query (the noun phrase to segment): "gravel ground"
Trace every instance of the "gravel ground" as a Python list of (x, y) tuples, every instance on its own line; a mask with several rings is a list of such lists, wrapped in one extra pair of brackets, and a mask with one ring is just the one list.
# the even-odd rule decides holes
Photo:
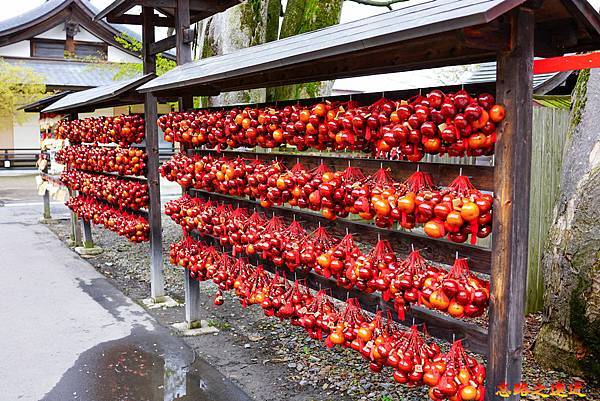
[[(374, 374), (368, 369), (368, 365), (355, 351), (340, 349), (328, 350), (322, 343), (309, 339), (303, 330), (272, 318), (265, 317), (259, 307), (243, 308), (231, 294), (225, 294), (226, 303), (216, 308), (212, 301), (216, 290), (212, 282), (201, 283), (202, 315), (212, 325), (220, 329), (220, 334), (185, 338), (198, 354), (235, 382), (254, 399), (267, 401), (296, 400), (375, 400), (379, 401), (401, 400), (412, 401), (428, 399), (424, 388), (411, 389), (394, 383), (390, 369), (381, 374)], [(94, 242), (105, 250), (102, 254), (89, 260), (96, 269), (112, 280), (114, 285), (134, 300), (138, 301), (148, 296), (150, 290), (149, 275), (149, 244), (133, 244), (111, 232), (97, 227), (93, 227)], [(531, 351), (533, 341), (541, 324), (541, 314), (528, 315), (525, 329), (524, 380), (532, 388), (538, 383), (570, 382), (576, 379), (560, 372), (545, 370), (534, 361)], [(166, 292), (176, 299), (183, 302), (183, 271), (168, 264), (168, 244), (178, 241), (181, 235), (181, 229), (165, 216), (163, 222)], [(149, 310), (165, 326), (183, 319), (183, 307)], [(68, 239), (68, 222), (49, 226), (61, 239)], [(600, 400), (600, 387), (589, 384), (584, 389), (588, 400)], [(525, 399), (541, 399), (528, 395)]]

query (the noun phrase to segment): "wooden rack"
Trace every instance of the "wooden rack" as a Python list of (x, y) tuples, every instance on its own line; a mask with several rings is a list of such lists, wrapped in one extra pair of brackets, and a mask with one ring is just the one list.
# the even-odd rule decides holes
[[(547, 57), (600, 48), (600, 15), (584, 0), (547, 0), (543, 1), (507, 0), (440, 0), (416, 4), (382, 15), (288, 38), (221, 56), (186, 64), (143, 85), (139, 91), (155, 95), (210, 96), (229, 91), (366, 75), (489, 61), (497, 61), (496, 101), (506, 107), (506, 120), (498, 127), (494, 167), (421, 164), (421, 168), (431, 172), (435, 179), (446, 181), (462, 167), (477, 187), (494, 192), (493, 243), (491, 251), (463, 245), (430, 240), (405, 233), (378, 229), (369, 225), (340, 219), (332, 225), (357, 231), (366, 242), (375, 232), (401, 243), (421, 241), (452, 257), (455, 249), (469, 256), (476, 270), (491, 273), (491, 299), (487, 337), (479, 330), (469, 328), (472, 349), (485, 348), (482, 341), (487, 341), (487, 367), (486, 400), (502, 400), (495, 392), (498, 385), (506, 383), (510, 388), (521, 381), (525, 290), (527, 267), (532, 120), (533, 56)], [(293, 156), (265, 153), (237, 152), (242, 156), (272, 160), (276, 157), (286, 160), (301, 158), (304, 163), (318, 163), (323, 156)], [(198, 318), (194, 305), (198, 302), (197, 290), (186, 283), (190, 306), (186, 305), (186, 316)], [(321, 221), (321, 217), (282, 207), (274, 207), (270, 210), (282, 215), (298, 214), (308, 221)], [(352, 158), (352, 162), (368, 171), (376, 168), (382, 162)], [(390, 162), (402, 177), (416, 168), (409, 163)], [(460, 336), (466, 326), (454, 325), (450, 327), (438, 323), (440, 336), (447, 338), (442, 326)], [(420, 319), (428, 321), (428, 325), (435, 326), (435, 317), (421, 314)], [(335, 166), (345, 167), (348, 160), (328, 159)], [(364, 299), (367, 309), (380, 301)], [(312, 285), (321, 284), (316, 276), (307, 280)], [(209, 196), (195, 190), (194, 195)], [(236, 198), (227, 202), (243, 202)], [(226, 200), (225, 196), (209, 194)], [(511, 400), (520, 398), (513, 394)]]

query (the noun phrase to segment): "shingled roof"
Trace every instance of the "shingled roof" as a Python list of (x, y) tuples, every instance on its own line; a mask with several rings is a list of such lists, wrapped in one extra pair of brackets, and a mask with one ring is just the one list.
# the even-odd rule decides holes
[(67, 90), (80, 90), (98, 86), (107, 85), (115, 82), (114, 78), (120, 68), (118, 63), (106, 63), (98, 64), (73, 60), (51, 59), (25, 58), (17, 57), (2, 57), (3, 60), (9, 64), (27, 67), (43, 78), (43, 82), (46, 86), (48, 90), (56, 89)]
[[(196, 95), (213, 94), (229, 91), (317, 80), (358, 76), (456, 64), (480, 63), (493, 60), (496, 55), (495, 48), (483, 46), (470, 47), (465, 28), (486, 26), (502, 33), (499, 18), (525, 2), (525, 0), (438, 0), (424, 2), (379, 15), (303, 34), (182, 65), (140, 87), (140, 91), (152, 91), (158, 93), (176, 92), (184, 89)], [(593, 48), (600, 39), (600, 17), (586, 0), (545, 0), (535, 12), (536, 26), (543, 27), (551, 37), (571, 28), (574, 41), (563, 43), (560, 48), (547, 49), (547, 57)], [(463, 46), (451, 47), (460, 42)]]

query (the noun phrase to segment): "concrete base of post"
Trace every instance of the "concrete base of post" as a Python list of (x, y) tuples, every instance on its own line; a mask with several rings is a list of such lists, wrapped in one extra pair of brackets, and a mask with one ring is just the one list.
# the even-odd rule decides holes
[(167, 308), (174, 307), (178, 307), (182, 305), (176, 301), (169, 296), (163, 296), (158, 299), (148, 298), (141, 300), (142, 305), (146, 308), (149, 309)]
[(184, 336), (195, 336), (218, 333), (220, 331), (215, 327), (209, 325), (207, 321), (201, 320), (202, 321), (184, 322), (180, 322), (172, 324), (171, 326), (179, 335)]
[(96, 246), (87, 247), (83, 246), (79, 246), (75, 247), (75, 252), (77, 252), (80, 256), (85, 257), (91, 257), (96, 256), (102, 253), (103, 251), (102, 247)]

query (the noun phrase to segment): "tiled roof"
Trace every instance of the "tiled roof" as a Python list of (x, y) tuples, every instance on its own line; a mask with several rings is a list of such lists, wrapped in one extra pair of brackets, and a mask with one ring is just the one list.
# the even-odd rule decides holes
[(107, 85), (115, 82), (114, 78), (119, 69), (119, 65), (111, 63), (100, 64), (69, 60), (60, 60), (25, 58), (18, 58), (4, 57), (3, 60), (11, 64), (24, 66), (32, 70), (43, 77), (43, 83), (48, 86), (63, 87), (79, 87), (86, 88)]
[(41, 111), (46, 112), (71, 112), (83, 108), (96, 108), (108, 104), (112, 106), (118, 105), (122, 102), (131, 103), (125, 99), (130, 97), (132, 93), (136, 100), (140, 100), (144, 97), (134, 90), (143, 83), (147, 82), (155, 76), (154, 74), (148, 74), (143, 76), (138, 76), (130, 79), (112, 83), (107, 85), (100, 86), (82, 91), (71, 93), (48, 106)]

